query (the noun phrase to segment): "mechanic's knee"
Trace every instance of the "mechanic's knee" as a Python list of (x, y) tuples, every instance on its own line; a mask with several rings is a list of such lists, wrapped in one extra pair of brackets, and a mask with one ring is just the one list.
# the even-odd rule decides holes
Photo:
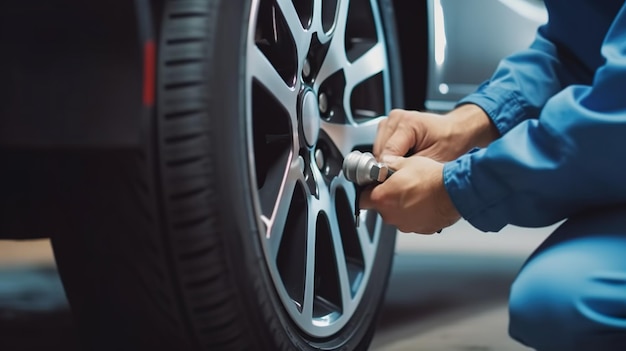
[[(583, 239), (557, 245), (534, 256), (521, 271), (511, 288), (509, 308), (510, 318), (509, 332), (512, 337), (539, 351), (564, 350), (613, 350), (622, 349), (626, 338), (626, 297), (622, 292), (626, 282), (626, 277), (609, 268), (595, 265), (601, 260), (598, 255), (606, 254), (609, 262), (616, 252), (611, 254), (610, 241), (601, 245), (598, 241)], [(616, 245), (621, 250), (625, 246)]]
[(512, 337), (525, 344), (538, 350), (549, 350), (546, 345), (550, 345), (550, 350), (568, 350), (569, 348), (564, 345), (557, 348), (555, 344), (556, 340), (560, 339), (564, 342), (568, 342), (572, 336), (568, 335), (568, 330), (559, 330), (571, 323), (573, 302), (576, 298), (575, 292), (569, 288), (571, 284), (553, 267), (549, 267), (550, 272), (546, 272), (543, 268), (544, 264), (539, 256), (524, 268), (511, 287), (509, 306), (509, 315), (510, 319), (509, 332)]

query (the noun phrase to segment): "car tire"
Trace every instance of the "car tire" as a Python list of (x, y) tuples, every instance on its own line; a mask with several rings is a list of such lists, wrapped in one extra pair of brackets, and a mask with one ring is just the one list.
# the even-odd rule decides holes
[(371, 341), (390, 272), (394, 249), (395, 229), (384, 224), (378, 214), (362, 210), (360, 227), (355, 225), (353, 205), (357, 190), (340, 172), (342, 159), (351, 150), (371, 148), (379, 116), (402, 104), (402, 84), (392, 5), (389, 0), (324, 1), (318, 0), (169, 0), (164, 3), (158, 48), (156, 103), (153, 116), (143, 121), (144, 147), (140, 151), (103, 160), (90, 160), (82, 170), (85, 192), (76, 205), (83, 218), (73, 218), (70, 232), (52, 239), (57, 262), (79, 331), (87, 348), (101, 350), (365, 350)]

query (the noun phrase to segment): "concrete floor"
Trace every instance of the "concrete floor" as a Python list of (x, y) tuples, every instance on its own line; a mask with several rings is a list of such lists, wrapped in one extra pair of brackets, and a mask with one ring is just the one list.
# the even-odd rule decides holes
[(507, 331), (508, 320), (507, 301), (510, 284), (527, 257), (555, 227), (532, 230), (508, 227), (499, 233), (481, 233), (465, 222), (461, 222), (439, 234), (431, 236), (424, 236), (399, 233), (397, 244), (396, 255), (380, 325), (371, 348), (376, 351), (462, 351), (520, 351), (529, 349), (509, 338)]
[(508, 338), (506, 328), (508, 320), (506, 306), (504, 302), (492, 304), (481, 305), (465, 310), (459, 310), (440, 315), (427, 322), (414, 323), (379, 335), (372, 345), (371, 350), (376, 351), (413, 351), (417, 350), (440, 351), (517, 351), (532, 350)]
[[(430, 237), (399, 233), (393, 270), (378, 329), (371, 347), (375, 351), (489, 351), (516, 351), (529, 350), (508, 337), (506, 301), (510, 284), (527, 256), (553, 228), (538, 230), (524, 230), (517, 228), (507, 228), (499, 234), (481, 234), (463, 221), (441, 233)], [(26, 242), (14, 242), (0, 241), (0, 351), (28, 351), (41, 349), (42, 343), (49, 349), (70, 351), (77, 350), (73, 328), (48, 241)]]
[(74, 351), (78, 350), (76, 338), (63, 288), (54, 265), (54, 261), (49, 242), (45, 240), (20, 242), (14, 241), (0, 241), (0, 351), (62, 350), (67, 351)]

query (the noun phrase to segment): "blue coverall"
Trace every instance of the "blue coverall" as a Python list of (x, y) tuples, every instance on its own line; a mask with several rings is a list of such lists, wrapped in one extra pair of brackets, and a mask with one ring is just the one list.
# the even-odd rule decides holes
[(531, 227), (543, 226), (567, 219), (528, 259), (511, 288), (509, 333), (515, 338), (539, 351), (610, 350), (626, 350), (626, 3), (622, 0), (545, 0), (550, 21), (539, 29), (536, 38), (530, 47), (503, 60), (490, 80), (459, 104), (473, 103), (485, 110), (501, 134), (500, 138), (487, 147), (468, 154), (444, 165), (444, 182), (451, 199), (462, 216), (482, 231), (498, 231), (507, 224)]

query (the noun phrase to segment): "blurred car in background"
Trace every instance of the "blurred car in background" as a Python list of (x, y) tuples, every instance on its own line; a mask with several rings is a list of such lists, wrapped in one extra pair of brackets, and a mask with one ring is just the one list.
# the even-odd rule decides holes
[(450, 110), (456, 101), (475, 90), (479, 84), (493, 73), (500, 59), (530, 44), (539, 25), (547, 22), (547, 12), (542, 0), (473, 0), (469, 1), (449, 0), (429, 0), (429, 64), (428, 86), (425, 105), (428, 110)]

